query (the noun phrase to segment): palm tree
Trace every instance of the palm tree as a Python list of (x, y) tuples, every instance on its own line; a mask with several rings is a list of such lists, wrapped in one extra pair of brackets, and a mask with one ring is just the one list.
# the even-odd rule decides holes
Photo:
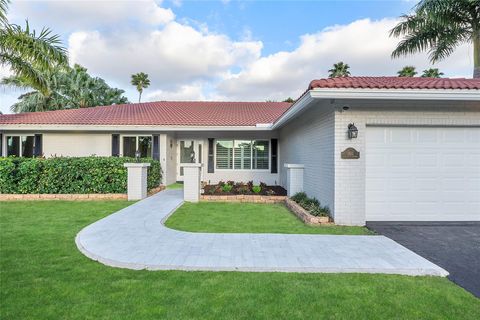
[(6, 16), (7, 14), (7, 10), (10, 0), (0, 0), (0, 26), (6, 25), (8, 21)]
[(397, 73), (399, 77), (413, 77), (418, 73), (414, 70), (417, 69), (413, 66), (405, 66), (399, 71)]
[(9, 0), (0, 0), (0, 65), (6, 66), (12, 71), (15, 76), (22, 78), (22, 82), (46, 95), (49, 95), (48, 78), (43, 77), (55, 68), (68, 65), (68, 61), (66, 49), (62, 46), (58, 35), (52, 34), (51, 30), (44, 27), (38, 35), (35, 30), (31, 30), (27, 20), (25, 29), (17, 25), (9, 24), (6, 18), (6, 13)]
[(473, 77), (480, 78), (480, 2), (477, 0), (421, 0), (414, 8), (414, 14), (401, 16), (403, 21), (396, 25), (390, 32), (390, 36), (398, 37), (405, 36), (392, 53), (393, 58), (428, 50), (430, 61), (434, 63), (447, 57), (454, 51), (456, 47), (464, 43), (473, 43), (474, 68)]
[(436, 78), (440, 78), (445, 74), (442, 72), (440, 72), (438, 68), (428, 68), (430, 69), (423, 70), (423, 75), (422, 73), (421, 77)]
[(131, 84), (134, 85), (139, 93), (139, 100), (138, 102), (140, 103), (143, 90), (144, 89), (148, 88), (150, 84), (150, 80), (148, 78), (148, 74), (146, 74), (142, 72), (138, 73), (131, 76)]
[[(48, 95), (34, 89), (20, 96), (15, 104), (11, 106), (11, 110), (16, 113), (79, 108), (91, 107), (101, 105), (106, 105), (128, 103), (128, 99), (123, 96), (124, 91), (116, 88), (110, 88), (103, 79), (96, 77), (92, 77), (87, 73), (87, 69), (77, 64), (72, 68), (62, 68), (56, 69), (52, 72), (42, 75), (47, 81), (49, 88)], [(31, 89), (29, 82), (24, 82), (24, 78), (17, 76), (11, 76), (2, 79), (1, 84), (28, 89)]]
[(344, 62), (339, 62), (334, 64), (332, 69), (328, 70), (329, 74), (329, 78), (342, 77), (346, 77), (350, 76), (350, 72), (348, 69), (351, 67), (347, 64), (342, 63)]

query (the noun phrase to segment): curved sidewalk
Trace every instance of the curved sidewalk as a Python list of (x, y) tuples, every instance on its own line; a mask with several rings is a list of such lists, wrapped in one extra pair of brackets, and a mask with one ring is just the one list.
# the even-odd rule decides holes
[(381, 236), (300, 235), (294, 234), (238, 234), (196, 233), (173, 230), (165, 227), (163, 223), (183, 201), (182, 190), (166, 190), (112, 214), (86, 227), (78, 233), (75, 241), (80, 251), (90, 258), (110, 266), (133, 269), (164, 270), (256, 271), (261, 272), (271, 271), (286, 272), (322, 272), (339, 273), (352, 272), (447, 276), (448, 272), (388, 238)]

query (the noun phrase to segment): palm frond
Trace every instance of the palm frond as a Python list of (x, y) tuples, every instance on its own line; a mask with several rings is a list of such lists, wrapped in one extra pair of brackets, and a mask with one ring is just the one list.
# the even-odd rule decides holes
[(459, 45), (466, 42), (472, 42), (476, 33), (480, 30), (480, 0), (421, 0), (414, 8), (414, 13), (409, 15), (405, 15), (400, 18), (403, 20), (390, 30), (390, 36), (395, 37), (403, 37), (392, 54), (392, 58), (397, 58), (401, 56), (417, 53), (423, 51), (428, 51), (431, 62), (435, 63), (437, 61), (445, 58), (451, 54), (455, 49)]
[(14, 72), (18, 76), (24, 79), (28, 79), (29, 84), (28, 85), (33, 88), (44, 93), (48, 93), (49, 89), (48, 83), (43, 74), (31, 64), (20, 57), (5, 53), (0, 52), (0, 64), (4, 65), (8, 65)]
[(19, 25), (10, 25), (6, 28), (0, 31), (0, 51), (14, 54), (23, 59), (30, 61), (34, 64), (38, 65), (40, 68), (47, 69), (57, 65), (63, 65), (67, 64), (68, 60), (66, 49), (62, 46), (58, 35), (52, 35), (50, 29), (44, 27), (38, 36), (35, 31), (30, 31), (28, 20), (24, 31)]
[(8, 24), (7, 15), (8, 8), (10, 1), (11, 0), (0, 0), (0, 26)]

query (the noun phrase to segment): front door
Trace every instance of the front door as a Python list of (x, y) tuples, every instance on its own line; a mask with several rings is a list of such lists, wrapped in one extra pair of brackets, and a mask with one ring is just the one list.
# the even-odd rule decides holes
[(177, 160), (178, 165), (177, 168), (177, 181), (184, 181), (184, 169), (182, 165), (192, 163), (202, 163), (202, 159), (203, 141), (194, 139), (183, 139), (178, 141), (177, 152), (178, 157)]

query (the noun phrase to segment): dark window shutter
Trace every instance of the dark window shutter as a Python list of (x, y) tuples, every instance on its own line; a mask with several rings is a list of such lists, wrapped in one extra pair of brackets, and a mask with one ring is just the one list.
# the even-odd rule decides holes
[(119, 157), (120, 153), (120, 135), (118, 134), (112, 134), (112, 156), (117, 157)]
[(37, 157), (41, 157), (43, 154), (43, 143), (42, 134), (35, 134), (34, 141), (34, 156)]
[(271, 173), (278, 173), (278, 139), (271, 139)]
[(3, 134), (0, 133), (0, 157), (3, 157)]
[(208, 138), (208, 168), (207, 172), (210, 173), (214, 173), (214, 139), (212, 138)]
[(152, 156), (154, 160), (160, 160), (159, 137), (159, 135), (153, 135), (153, 147)]

